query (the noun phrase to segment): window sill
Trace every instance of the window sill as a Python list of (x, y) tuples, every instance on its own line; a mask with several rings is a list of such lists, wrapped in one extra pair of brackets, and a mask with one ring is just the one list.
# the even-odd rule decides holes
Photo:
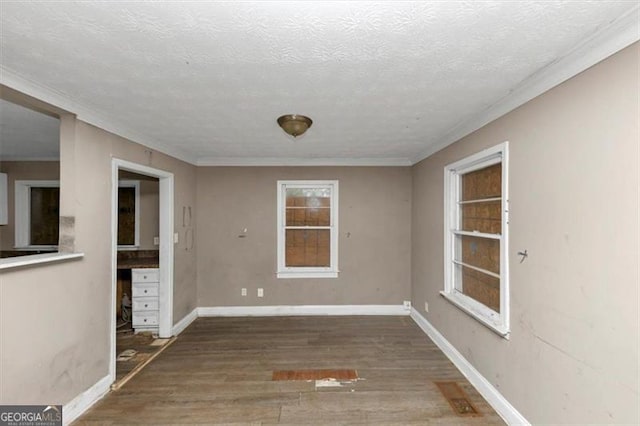
[[(469, 304), (466, 300), (459, 296), (442, 291), (440, 293), (445, 299), (492, 331), (504, 338), (508, 340), (510, 332), (509, 327), (500, 322), (497, 322), (487, 316), (486, 313), (482, 312)], [(488, 311), (490, 309), (484, 308)]]
[(285, 279), (312, 278), (338, 278), (338, 272), (336, 271), (282, 271), (278, 271), (277, 274), (277, 278)]
[(15, 246), (14, 249), (16, 251), (38, 251), (49, 250), (53, 250), (57, 251), (59, 246), (55, 245), (32, 245), (30, 246)]
[(55, 263), (73, 259), (82, 258), (85, 253), (61, 253), (50, 253), (33, 255), (16, 257), (0, 259), (0, 270), (5, 270), (14, 268), (49, 263)]

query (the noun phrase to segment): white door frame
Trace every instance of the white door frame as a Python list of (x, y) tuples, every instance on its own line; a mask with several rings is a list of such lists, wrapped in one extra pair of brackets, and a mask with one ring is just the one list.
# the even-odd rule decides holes
[(173, 307), (174, 231), (174, 177), (173, 173), (168, 172), (124, 160), (112, 158), (112, 182), (111, 207), (112, 217), (111, 230), (112, 276), (110, 322), (111, 341), (110, 346), (110, 365), (109, 372), (112, 382), (115, 381), (116, 369), (116, 317), (117, 253), (118, 207), (118, 171), (124, 170), (158, 178), (159, 182), (159, 308), (159, 337), (164, 338), (171, 337), (173, 324)]

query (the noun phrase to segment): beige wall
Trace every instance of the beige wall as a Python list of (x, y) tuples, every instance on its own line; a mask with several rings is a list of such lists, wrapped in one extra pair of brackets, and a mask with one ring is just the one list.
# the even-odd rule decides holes
[[(637, 43), (416, 165), (413, 170), (413, 245), (412, 304), (530, 421), (537, 424), (564, 423), (583, 424), (638, 423), (638, 323), (638, 244), (639, 96), (638, 81), (639, 51)], [(443, 166), (507, 139), (510, 143), (510, 227), (511, 339), (505, 341), (438, 295), (443, 288)], [(521, 264), (515, 252), (528, 249), (529, 258)], [(429, 313), (424, 313), (424, 301), (429, 302)]]
[(7, 173), (7, 181), (8, 221), (8, 225), (0, 225), (0, 250), (14, 250), (15, 234), (15, 205), (14, 200), (15, 180), (59, 180), (59, 161), (4, 161), (0, 163), (0, 172)]
[[(111, 250), (111, 157), (124, 159), (175, 173), (175, 232), (185, 233), (181, 220), (183, 206), (195, 206), (195, 167), (159, 153), (154, 153), (151, 160), (143, 147), (79, 121), (74, 124), (63, 119), (61, 143), (61, 206), (62, 214), (75, 216), (75, 250), (85, 254), (84, 259), (57, 264), (36, 266), (3, 271), (0, 280), (0, 313), (1, 357), (0, 403), (31, 403), (36, 404), (67, 403), (108, 374), (110, 330)], [(183, 238), (175, 247), (174, 294), (174, 322), (178, 321), (196, 307), (195, 249), (188, 246)]]
[(158, 250), (159, 246), (154, 244), (154, 237), (159, 237), (159, 180), (140, 180), (140, 241), (139, 250)]
[(136, 180), (140, 182), (140, 241), (139, 250), (159, 250), (158, 245), (154, 245), (153, 238), (159, 236), (159, 183), (158, 179), (126, 171), (119, 171), (119, 179), (124, 180)]
[[(199, 167), (198, 172), (197, 211), (198, 225), (198, 306), (267, 305), (398, 304), (410, 298), (410, 241), (411, 171), (409, 167), (333, 167)], [(301, 179), (339, 180), (339, 279), (276, 279), (276, 180), (295, 180)], [(264, 288), (264, 298), (256, 298), (257, 287)], [(248, 229), (247, 238), (237, 238), (244, 228)], [(241, 298), (241, 287), (247, 288), (249, 295)]]

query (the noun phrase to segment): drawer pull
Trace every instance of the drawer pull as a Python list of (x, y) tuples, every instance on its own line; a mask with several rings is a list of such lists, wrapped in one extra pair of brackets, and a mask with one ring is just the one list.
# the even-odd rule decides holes
[(144, 322), (147, 322), (147, 319), (145, 317)]
[(144, 293), (146, 294), (148, 292), (145, 288)]
[(145, 280), (147, 277), (146, 275), (143, 276)]
[(148, 307), (148, 304), (145, 304), (144, 306), (145, 308)]

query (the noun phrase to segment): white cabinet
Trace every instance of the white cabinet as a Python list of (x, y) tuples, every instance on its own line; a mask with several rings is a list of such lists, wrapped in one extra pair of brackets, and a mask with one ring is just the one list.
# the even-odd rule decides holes
[(143, 268), (141, 269), (132, 269), (132, 325), (135, 332), (148, 331), (158, 333), (159, 315), (159, 269), (155, 268)]

